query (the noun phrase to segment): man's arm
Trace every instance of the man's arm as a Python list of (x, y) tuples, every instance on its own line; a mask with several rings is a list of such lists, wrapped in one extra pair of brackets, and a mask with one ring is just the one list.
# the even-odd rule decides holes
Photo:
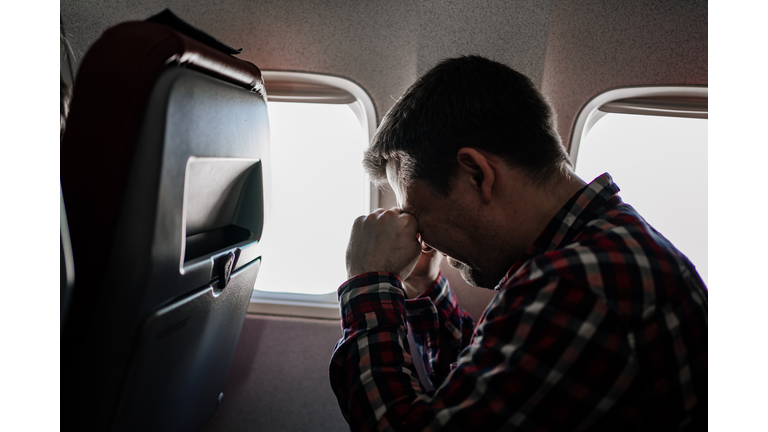
[[(429, 391), (440, 385), (451, 370), (451, 365), (455, 363), (459, 352), (469, 344), (474, 327), (474, 319), (460, 308), (447, 280), (442, 276), (440, 265), (444, 258), (443, 254), (422, 243), (421, 255), (413, 271), (403, 282), (405, 292), (409, 342), (413, 345), (410, 354), (415, 357), (414, 362), (420, 378)], [(424, 378), (430, 381), (425, 383)]]
[(434, 387), (438, 387), (451, 371), (451, 365), (456, 363), (459, 352), (469, 345), (474, 328), (474, 319), (460, 307), (447, 279), (439, 272), (439, 259), (437, 278), (432, 282), (428, 289), (415, 298), (405, 300), (409, 334), (416, 346), (411, 348), (411, 356), (420, 356), (426, 373)]
[(519, 283), (496, 296), (475, 332), (473, 343), (461, 353), (457, 367), (433, 394), (426, 394), (417, 377), (407, 345), (405, 293), (402, 282), (414, 269), (421, 253), (421, 245), (416, 236), (418, 225), (412, 216), (396, 211), (379, 210), (354, 222), (347, 254), (348, 281), (338, 289), (344, 337), (336, 345), (330, 366), (331, 383), (343, 414), (353, 430), (451, 430), (515, 428), (562, 430), (587, 429), (597, 421), (612, 423), (607, 417), (617, 416), (625, 425), (634, 414), (612, 409), (635, 379), (637, 364), (632, 341), (624, 325), (592, 291), (568, 279), (546, 279), (540, 271), (537, 278)]
[(479, 325), (472, 345), (460, 355), (458, 366), (432, 396), (423, 391), (406, 350), (405, 301), (399, 276), (389, 273), (368, 273), (351, 279), (339, 289), (344, 335), (337, 345), (330, 366), (331, 383), (345, 417), (353, 430), (491, 430), (520, 427), (565, 430), (588, 428), (606, 417), (621, 417), (625, 423), (632, 414), (611, 410), (635, 378), (636, 361), (625, 327), (602, 300), (586, 289), (580, 288), (565, 280), (534, 280), (515, 286), (515, 292), (505, 291), (495, 298), (484, 321)]

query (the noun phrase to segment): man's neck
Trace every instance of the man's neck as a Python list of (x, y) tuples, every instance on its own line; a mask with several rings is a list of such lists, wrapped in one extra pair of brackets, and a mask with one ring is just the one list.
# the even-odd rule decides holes
[(518, 190), (519, 196), (513, 198), (511, 211), (518, 217), (513, 217), (508, 228), (509, 238), (513, 239), (510, 251), (514, 259), (513, 263), (524, 256), (526, 251), (534, 242), (558, 212), (586, 183), (568, 169), (564, 170), (557, 178), (543, 185), (528, 184)]

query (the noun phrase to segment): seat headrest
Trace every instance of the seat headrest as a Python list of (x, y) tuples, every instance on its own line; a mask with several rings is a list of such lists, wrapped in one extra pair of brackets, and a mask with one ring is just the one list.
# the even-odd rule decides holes
[[(183, 34), (166, 25), (148, 21), (134, 21), (120, 24), (108, 29), (93, 46), (91, 51), (99, 45), (107, 45), (122, 54), (132, 51), (131, 57), (142, 62), (164, 65), (174, 63), (197, 70), (263, 95), (264, 85), (260, 70), (253, 64), (231, 56), (218, 49)], [(82, 68), (86, 64), (84, 59)]]

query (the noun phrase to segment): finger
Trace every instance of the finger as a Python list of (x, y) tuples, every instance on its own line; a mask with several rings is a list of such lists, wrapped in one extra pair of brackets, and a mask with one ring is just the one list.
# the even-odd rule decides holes
[(399, 212), (391, 211), (393, 210), (387, 210), (381, 209), (371, 214), (370, 223), (374, 224), (381, 223), (388, 223), (387, 221), (395, 220), (399, 216)]
[(352, 228), (353, 232), (358, 229), (363, 224), (367, 217), (366, 215), (362, 215), (357, 217), (354, 221), (352, 225)]
[[(405, 212), (401, 212), (399, 215), (400, 218), (405, 221), (405, 226), (408, 227), (413, 227), (413, 229), (417, 235), (418, 236), (419, 232), (418, 225), (418, 221), (412, 214)], [(417, 238), (418, 241), (418, 237)]]

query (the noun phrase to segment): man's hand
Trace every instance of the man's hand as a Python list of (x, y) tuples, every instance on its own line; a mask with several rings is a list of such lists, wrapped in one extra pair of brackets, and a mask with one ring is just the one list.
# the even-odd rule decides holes
[(422, 250), (421, 256), (418, 262), (408, 278), (403, 281), (407, 299), (412, 299), (417, 297), (432, 287), (440, 273), (440, 263), (444, 255), (434, 249), (428, 247)]
[(368, 215), (358, 217), (354, 222), (346, 254), (347, 276), (351, 278), (359, 274), (370, 272), (389, 272), (397, 274), (403, 280), (407, 279), (416, 265), (421, 254), (421, 244), (417, 238), (417, 221), (411, 214), (401, 213), (398, 209), (386, 210), (380, 209)]

